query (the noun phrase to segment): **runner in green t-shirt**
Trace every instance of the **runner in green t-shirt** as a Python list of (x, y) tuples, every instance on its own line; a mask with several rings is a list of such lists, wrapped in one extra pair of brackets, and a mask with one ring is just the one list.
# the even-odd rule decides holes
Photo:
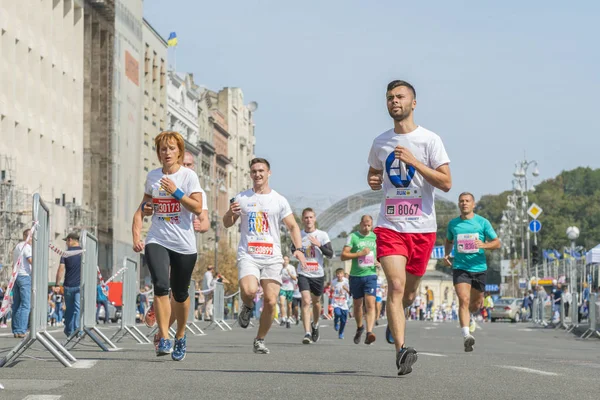
[(354, 313), (357, 325), (357, 329), (354, 339), (354, 344), (359, 344), (362, 335), (365, 330), (363, 323), (363, 297), (366, 309), (367, 331), (365, 340), (365, 344), (370, 344), (377, 340), (373, 332), (376, 316), (376, 302), (377, 278), (376, 266), (379, 265), (376, 254), (376, 236), (372, 231), (373, 220), (371, 216), (365, 214), (361, 219), (359, 231), (351, 233), (341, 255), (341, 261), (352, 260), (352, 264), (349, 281), (350, 285), (350, 291), (353, 298), (353, 305)]
[[(461, 215), (448, 223), (445, 246), (445, 264), (453, 268), (453, 281), (459, 301), (459, 319), (464, 341), (465, 352), (473, 351), (475, 340), (471, 333), (474, 332), (476, 326), (473, 317), (469, 318), (470, 313), (478, 311), (483, 306), (487, 267), (484, 250), (491, 250), (500, 248), (501, 244), (490, 222), (486, 219), (474, 213), (475, 203), (473, 195), (467, 192), (460, 194), (458, 203)], [(454, 259), (450, 259), (451, 250), (454, 250)]]

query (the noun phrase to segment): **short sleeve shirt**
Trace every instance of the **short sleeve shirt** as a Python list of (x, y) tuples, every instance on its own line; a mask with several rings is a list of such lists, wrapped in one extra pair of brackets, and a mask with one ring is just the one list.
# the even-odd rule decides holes
[(294, 289), (294, 281), (295, 280), (291, 279), (296, 277), (296, 273), (294, 267), (290, 265), (286, 265), (282, 270), (282, 281), (281, 290), (289, 291), (293, 291)]
[(145, 189), (146, 194), (152, 196), (152, 202), (154, 210), (152, 217), (152, 223), (146, 239), (146, 244), (155, 243), (180, 254), (197, 254), (196, 242), (193, 227), (194, 214), (183, 206), (179, 201), (162, 189), (160, 182), (163, 176), (170, 178), (175, 184), (180, 189), (188, 196), (203, 192), (195, 171), (181, 166), (178, 171), (170, 175), (163, 174), (162, 167), (149, 172), (146, 180)]
[(339, 308), (343, 310), (349, 310), (348, 306), (349, 294), (347, 290), (349, 290), (349, 285), (348, 281), (345, 277), (339, 282), (337, 278), (333, 280), (331, 285), (333, 294), (332, 298), (334, 307)]
[(450, 221), (447, 228), (447, 239), (453, 242), (454, 257), (453, 268), (476, 273), (486, 271), (487, 267), (485, 253), (483, 249), (478, 249), (474, 241), (478, 239), (483, 242), (496, 239), (497, 235), (489, 221), (476, 213), (472, 219), (463, 219), (458, 217)]
[(376, 240), (376, 236), (373, 232), (369, 232), (365, 237), (359, 231), (353, 232), (348, 236), (345, 247), (350, 247), (350, 251), (353, 253), (358, 253), (368, 247), (371, 251), (368, 255), (359, 257), (358, 259), (352, 259), (351, 266), (350, 276), (360, 277), (374, 275), (376, 274), (376, 267), (375, 263), (377, 259)]
[(429, 183), (416, 170), (413, 166), (409, 166), (395, 158), (394, 150), (399, 145), (405, 147), (413, 154), (416, 159), (432, 169), (436, 169), (450, 161), (440, 137), (436, 134), (420, 126), (408, 134), (398, 134), (392, 129), (378, 136), (373, 142), (368, 159), (369, 166), (378, 170), (383, 170), (383, 190), (385, 194), (385, 199), (381, 206), (377, 226), (405, 233), (427, 233), (436, 232), (437, 227), (434, 200), (434, 186)]
[(32, 267), (31, 263), (29, 261), (30, 258), (32, 258), (32, 246), (24, 241), (17, 244), (13, 252), (13, 259), (15, 264), (20, 261), (20, 267), (17, 275), (27, 276), (31, 275)]
[(272, 263), (283, 262), (280, 239), (280, 228), (282, 220), (292, 214), (291, 207), (285, 198), (274, 190), (267, 194), (258, 194), (250, 189), (237, 195), (234, 200), (240, 205), (241, 211), (240, 241), (238, 247), (238, 259), (249, 259), (268, 264)]

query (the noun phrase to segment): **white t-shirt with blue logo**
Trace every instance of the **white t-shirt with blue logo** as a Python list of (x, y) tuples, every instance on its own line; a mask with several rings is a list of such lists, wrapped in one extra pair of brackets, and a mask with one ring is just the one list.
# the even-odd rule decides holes
[(391, 129), (378, 136), (373, 142), (368, 158), (368, 162), (371, 167), (378, 170), (383, 170), (383, 190), (387, 199), (382, 203), (376, 226), (404, 233), (427, 233), (436, 232), (437, 228), (434, 201), (434, 187), (425, 180), (412, 166), (408, 166), (395, 158), (394, 149), (399, 145), (408, 149), (416, 159), (432, 169), (436, 169), (450, 161), (440, 137), (436, 134), (420, 126), (408, 134), (398, 134)]

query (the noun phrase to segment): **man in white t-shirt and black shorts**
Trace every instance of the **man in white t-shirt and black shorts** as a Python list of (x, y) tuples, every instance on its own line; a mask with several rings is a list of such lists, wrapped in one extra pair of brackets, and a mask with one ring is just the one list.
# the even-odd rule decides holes
[(250, 163), (250, 175), (253, 182), (253, 188), (240, 193), (230, 202), (230, 207), (223, 218), (224, 227), (228, 228), (234, 225), (239, 218), (241, 221), (240, 238), (237, 261), (239, 281), (242, 303), (238, 317), (239, 326), (247, 329), (255, 307), (254, 298), (260, 285), (263, 290), (264, 304), (257, 335), (254, 340), (253, 351), (259, 354), (269, 354), (269, 350), (265, 345), (264, 340), (273, 322), (277, 300), (281, 288), (283, 259), (281, 251), (280, 234), (280, 223), (283, 222), (289, 230), (292, 241), (297, 248), (293, 255), (299, 259), (301, 264), (305, 264), (304, 254), (301, 252), (302, 242), (300, 231), (288, 202), (285, 198), (269, 187), (270, 163), (264, 158), (254, 158)]
[(388, 330), (385, 338), (396, 346), (396, 364), (399, 376), (412, 372), (412, 365), (418, 360), (415, 348), (405, 346), (405, 320), (404, 309), (412, 304), (435, 243), (437, 226), (434, 202), (434, 188), (448, 192), (452, 184), (448, 157), (441, 139), (438, 135), (414, 123), (413, 112), (416, 106), (416, 93), (414, 87), (406, 81), (396, 80), (388, 84), (386, 94), (388, 111), (394, 122), (394, 127), (375, 138), (369, 154), (368, 183), (372, 190), (385, 190), (385, 199), (381, 206), (377, 226), (374, 231), (377, 236), (377, 254), (388, 281)]
[[(319, 341), (319, 320), (321, 312), (321, 297), (323, 293), (324, 285), (324, 257), (332, 258), (334, 253), (329, 237), (326, 232), (316, 229), (316, 215), (313, 209), (307, 208), (302, 211), (302, 220), (304, 228), (301, 233), (303, 250), (306, 260), (306, 265), (298, 264), (298, 283), (299, 289), (302, 295), (302, 317), (305, 334), (303, 340), (304, 345)], [(310, 309), (311, 302), (312, 300), (313, 322), (311, 326)]]

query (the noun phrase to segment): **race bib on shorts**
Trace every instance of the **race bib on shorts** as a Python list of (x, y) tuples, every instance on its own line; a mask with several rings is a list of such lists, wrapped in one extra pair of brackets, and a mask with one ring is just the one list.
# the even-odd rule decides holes
[(358, 258), (358, 264), (359, 268), (363, 268), (372, 267), (375, 265), (375, 259), (374, 254), (375, 253), (371, 252), (365, 256), (362, 256)]
[(319, 268), (319, 263), (315, 261), (307, 261), (306, 263), (306, 267), (302, 267), (303, 271), (308, 272), (318, 272)]
[(465, 253), (469, 254), (478, 253), (479, 249), (476, 244), (475, 241), (479, 239), (479, 234), (457, 234), (457, 251), (460, 253)]
[(273, 239), (269, 237), (264, 236), (262, 237), (248, 237), (248, 244), (247, 253), (254, 256), (261, 256), (268, 257), (273, 256), (274, 250)]
[(181, 211), (181, 203), (162, 189), (153, 189), (153, 195), (152, 202), (154, 210), (154, 214), (160, 219), (175, 224), (179, 224)]
[(419, 189), (401, 189), (396, 188), (388, 190), (385, 201), (385, 216), (389, 221), (394, 222), (415, 221), (419, 220), (422, 214), (422, 198)]

